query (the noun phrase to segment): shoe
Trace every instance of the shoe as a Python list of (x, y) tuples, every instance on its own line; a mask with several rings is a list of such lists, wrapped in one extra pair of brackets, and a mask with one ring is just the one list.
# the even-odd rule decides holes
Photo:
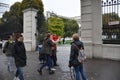
[(17, 76), (16, 78), (15, 76), (13, 80), (16, 80)]
[(10, 67), (8, 65), (8, 72), (10, 72)]
[(21, 80), (17, 77), (13, 77), (15, 78), (12, 80)]
[(53, 65), (56, 66), (60, 66), (57, 64)]
[(20, 80), (17, 76), (16, 80)]
[(41, 76), (42, 74), (42, 70), (36, 70), (38, 71)]
[(52, 69), (49, 73), (50, 74), (54, 74), (55, 73)]
[(49, 69), (47, 65), (45, 68), (48, 69)]
[(56, 69), (55, 68), (51, 68), (51, 70), (55, 71)]

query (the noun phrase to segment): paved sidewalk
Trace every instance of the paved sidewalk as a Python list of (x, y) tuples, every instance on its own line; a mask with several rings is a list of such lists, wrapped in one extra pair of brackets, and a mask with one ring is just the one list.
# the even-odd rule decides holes
[[(45, 69), (43, 70), (43, 74), (41, 77), (37, 71), (37, 69), (38, 69), (40, 65), (38, 59), (38, 53), (36, 52), (27, 52), (27, 65), (24, 69), (24, 72), (25, 80), (71, 80), (69, 70), (68, 66), (67, 68), (68, 63), (70, 48), (69, 46), (62, 46), (58, 47), (57, 55), (58, 57), (58, 63), (60, 66), (56, 68), (55, 74), (51, 75), (49, 75), (47, 70)], [(88, 59), (86, 63), (85, 64), (85, 69), (87, 77), (88, 80), (120, 80), (120, 61), (105, 60), (101, 59)], [(0, 49), (0, 80), (13, 80), (14, 74), (12, 74), (7, 71), (7, 67), (6, 56), (3, 54), (2, 53)]]

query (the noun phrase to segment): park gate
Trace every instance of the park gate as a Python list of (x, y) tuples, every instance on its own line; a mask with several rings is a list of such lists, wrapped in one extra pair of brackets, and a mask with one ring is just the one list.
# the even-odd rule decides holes
[(102, 3), (102, 16), (103, 28), (102, 26), (103, 31), (102, 34), (103, 44), (120, 44), (120, 0), (103, 0)]

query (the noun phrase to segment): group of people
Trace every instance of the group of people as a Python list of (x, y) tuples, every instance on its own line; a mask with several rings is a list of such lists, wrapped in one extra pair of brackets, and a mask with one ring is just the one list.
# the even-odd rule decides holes
[[(23, 41), (23, 36), (21, 34), (17, 34), (15, 37), (14, 41), (13, 42), (13, 38), (10, 34), (9, 38), (8, 36), (8, 40), (5, 44), (3, 49), (3, 53), (5, 53), (8, 59), (8, 70), (9, 72), (13, 72), (14, 71), (13, 66), (14, 61), (15, 63), (15, 65), (17, 69), (16, 72), (14, 79), (15, 80), (24, 80), (23, 73), (23, 67), (26, 66), (26, 61), (27, 63), (26, 59), (27, 60), (25, 47)], [(43, 40), (42, 50), (40, 54), (43, 54), (44, 56), (45, 63), (42, 65), (40, 67), (37, 71), (38, 71), (40, 75), (42, 75), (42, 71), (44, 67), (48, 67), (48, 70), (49, 74), (54, 74), (55, 72), (51, 69), (55, 66), (58, 66), (57, 62), (56, 49), (56, 43), (53, 42), (50, 37), (51, 35), (51, 33), (50, 32), (46, 32), (46, 35), (44, 41)], [(71, 63), (75, 58), (75, 56), (81, 56), (83, 55), (79, 55), (79, 49), (82, 50), (84, 50), (84, 46), (82, 42), (79, 39), (79, 38), (78, 34), (74, 34), (73, 37), (73, 42), (71, 43), (70, 56), (69, 61), (69, 65), (68, 65), (70, 68), (73, 67), (75, 71), (75, 76), (76, 80), (80, 80), (80, 73), (81, 75), (83, 80), (87, 80), (86, 77), (86, 73), (85, 75), (83, 64), (85, 60), (81, 60), (80, 64), (76, 66), (72, 66)]]
[(14, 72), (14, 62), (16, 67), (17, 68), (14, 79), (12, 80), (24, 80), (23, 73), (23, 67), (27, 66), (26, 65), (26, 61), (27, 57), (26, 56), (26, 52), (25, 47), (23, 41), (23, 36), (20, 34), (16, 34), (15, 39), (13, 42), (13, 37), (11, 34), (8, 38), (8, 40), (5, 44), (3, 48), (3, 54), (4, 52), (7, 57), (8, 61), (8, 71), (10, 72)]

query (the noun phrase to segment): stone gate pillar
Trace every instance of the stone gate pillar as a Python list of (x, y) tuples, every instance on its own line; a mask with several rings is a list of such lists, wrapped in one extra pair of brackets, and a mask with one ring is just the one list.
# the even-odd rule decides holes
[(33, 8), (29, 8), (24, 10), (23, 11), (23, 30), (24, 34), (23, 32), (25, 46), (27, 51), (34, 51), (36, 48), (36, 35), (35, 37), (36, 31), (36, 21), (35, 16), (36, 18), (37, 12), (39, 10), (37, 10)]
[(101, 57), (102, 55), (102, 13), (101, 8), (102, 10), (101, 5), (101, 0), (81, 0), (81, 33), (82, 41), (85, 43), (86, 53), (88, 57)]

